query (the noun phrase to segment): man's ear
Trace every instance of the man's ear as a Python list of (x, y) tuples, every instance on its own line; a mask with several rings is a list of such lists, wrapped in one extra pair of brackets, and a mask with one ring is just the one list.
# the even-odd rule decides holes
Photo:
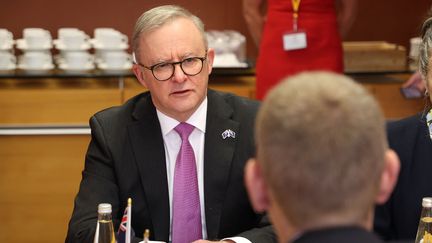
[(259, 212), (263, 212), (267, 210), (269, 206), (269, 197), (267, 191), (267, 186), (263, 177), (260, 165), (256, 160), (252, 158), (247, 163), (245, 167), (245, 182), (247, 190), (248, 190), (249, 198), (255, 211)]
[(385, 155), (385, 162), (383, 170), (381, 176), (379, 192), (378, 193), (375, 200), (377, 204), (383, 204), (387, 201), (391, 194), (396, 184), (398, 177), (400, 169), (400, 162), (398, 157), (396, 153), (392, 150), (388, 148)]
[(207, 57), (208, 71), (209, 75), (212, 71), (213, 63), (214, 62), (215, 52), (213, 48), (209, 48), (207, 51)]
[(132, 70), (135, 75), (137, 79), (141, 84), (142, 85), (146, 88), (148, 88), (145, 81), (144, 80), (143, 73), (140, 66), (137, 64), (133, 64), (132, 69)]

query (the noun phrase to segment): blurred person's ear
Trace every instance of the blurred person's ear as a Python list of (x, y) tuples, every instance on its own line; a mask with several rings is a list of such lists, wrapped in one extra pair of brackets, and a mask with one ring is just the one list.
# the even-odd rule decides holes
[(385, 162), (383, 170), (381, 175), (380, 186), (378, 193), (375, 200), (377, 204), (383, 204), (387, 201), (391, 194), (396, 184), (398, 178), (400, 167), (400, 162), (398, 157), (396, 153), (392, 150), (388, 148), (385, 155)]
[(247, 190), (248, 190), (249, 198), (253, 207), (256, 212), (263, 212), (267, 210), (269, 206), (269, 198), (267, 185), (263, 177), (260, 165), (256, 160), (252, 158), (247, 163), (245, 167), (245, 182)]

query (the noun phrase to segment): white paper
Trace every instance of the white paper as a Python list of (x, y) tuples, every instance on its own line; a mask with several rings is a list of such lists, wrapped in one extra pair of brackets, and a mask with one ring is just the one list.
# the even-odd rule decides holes
[(292, 33), (287, 33), (283, 35), (283, 47), (285, 51), (303, 49), (307, 47), (306, 34), (305, 32), (290, 32)]

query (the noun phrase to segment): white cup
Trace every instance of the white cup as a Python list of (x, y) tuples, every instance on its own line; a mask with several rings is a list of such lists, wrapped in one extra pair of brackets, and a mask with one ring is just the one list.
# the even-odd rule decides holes
[(108, 49), (112, 48), (113, 49), (118, 48), (128, 43), (128, 37), (120, 32), (114, 29), (110, 28), (96, 28), (94, 32), (94, 36), (98, 46), (103, 49)]
[(16, 62), (16, 58), (14, 54), (9, 51), (0, 51), (0, 70), (10, 69), (10, 67), (15, 67)]
[(19, 61), (22, 66), (26, 69), (43, 69), (48, 65), (52, 65), (52, 57), (50, 53), (49, 52), (41, 51), (27, 51), (20, 57)]
[(99, 49), (98, 49), (95, 49), (95, 62), (98, 63), (106, 63), (106, 60), (112, 58), (116, 55), (124, 55), (122, 54), (112, 54), (115, 53), (124, 53), (124, 51), (120, 50)]
[(106, 51), (101, 53), (103, 54), (100, 56), (99, 63), (104, 65), (109, 69), (121, 69), (132, 62), (132, 60), (131, 55), (125, 52), (121, 51)]
[(0, 48), (11, 49), (13, 44), (13, 36), (12, 32), (11, 32), (6, 29), (0, 28)]
[(46, 47), (50, 45), (51, 43), (51, 36), (50, 32), (41, 28), (25, 28), (23, 31), (23, 37), (27, 45), (28, 50), (29, 49), (37, 49)]
[(87, 52), (83, 51), (71, 51), (69, 52), (63, 52), (62, 55), (62, 63), (71, 69), (79, 69), (84, 68), (91, 64), (93, 62), (93, 58), (91, 54)]
[(89, 39), (89, 36), (87, 35), (82, 31), (77, 30), (79, 31), (71, 31), (63, 32), (60, 37), (59, 39), (62, 43), (66, 49), (80, 49), (84, 46), (83, 45), (87, 43)]
[(58, 39), (62, 39), (64, 35), (64, 34), (77, 32), (81, 31), (77, 28), (67, 27), (61, 27), (63, 28), (59, 28), (57, 32), (58, 38)]
[(102, 27), (100, 28), (95, 28), (94, 31), (94, 37), (96, 40), (100, 39), (103, 34), (106, 33), (111, 33), (116, 31), (116, 30), (112, 28)]

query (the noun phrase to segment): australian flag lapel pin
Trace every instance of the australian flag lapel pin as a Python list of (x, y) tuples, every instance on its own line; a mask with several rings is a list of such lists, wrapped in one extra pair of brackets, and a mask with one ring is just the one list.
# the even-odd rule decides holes
[(229, 137), (234, 138), (235, 138), (236, 135), (235, 132), (230, 129), (225, 130), (222, 134), (222, 138), (225, 139)]

